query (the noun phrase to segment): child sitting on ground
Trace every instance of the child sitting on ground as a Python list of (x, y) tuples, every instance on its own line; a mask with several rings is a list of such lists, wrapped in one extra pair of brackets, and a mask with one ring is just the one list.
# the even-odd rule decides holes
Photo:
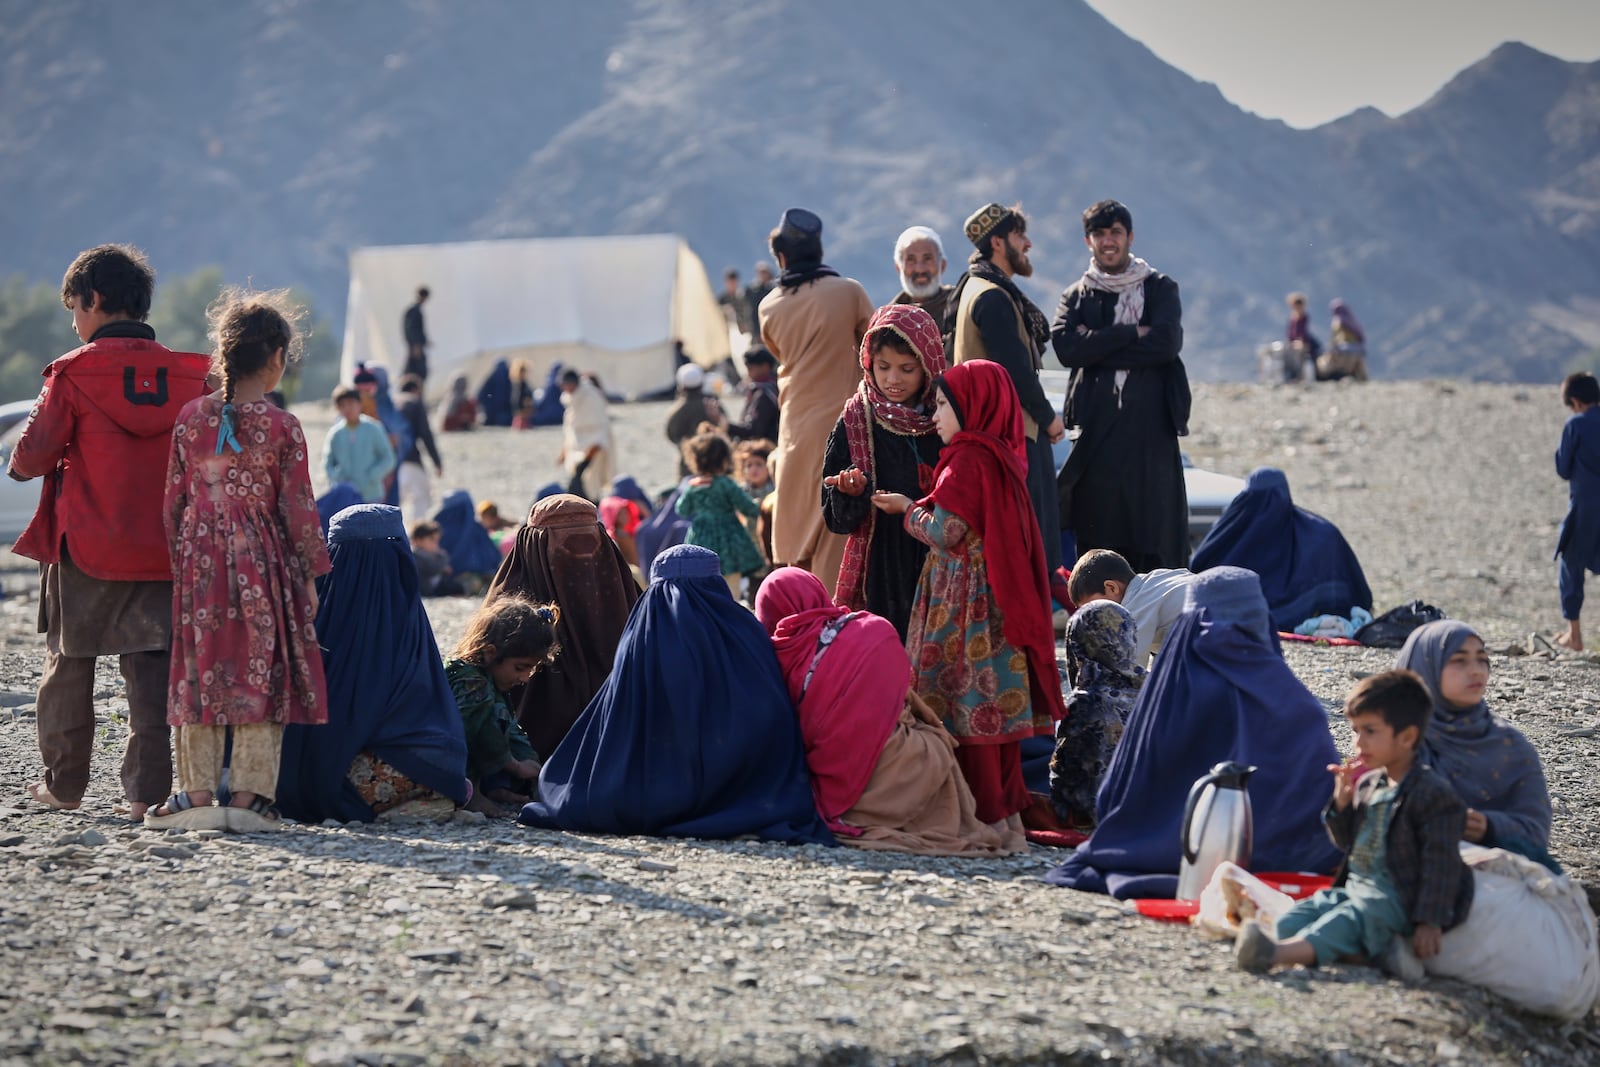
[(741, 600), (742, 576), (749, 576), (753, 585), (764, 569), (765, 563), (754, 539), (740, 520), (740, 514), (752, 518), (759, 514), (758, 505), (728, 476), (732, 463), (732, 447), (728, 440), (708, 424), (702, 424), (701, 431), (683, 444), (684, 457), (694, 475), (684, 485), (676, 504), (677, 512), (692, 523), (683, 543), (709, 548), (719, 555), (723, 575), (735, 600)]
[(558, 651), (555, 630), (561, 611), (555, 604), (537, 605), (522, 597), (503, 597), (477, 610), (444, 668), (463, 721), (467, 750), (467, 774), (474, 790), (469, 808), (497, 818), (509, 815), (499, 804), (522, 805), (535, 794), (541, 761), (515, 717), (511, 695), (522, 687), (540, 667), (550, 662)]
[(1575, 651), (1584, 649), (1580, 620), (1586, 569), (1600, 573), (1600, 384), (1592, 374), (1580, 372), (1567, 377), (1562, 386), (1562, 402), (1573, 414), (1566, 420), (1555, 460), (1557, 474), (1569, 483), (1569, 509), (1561, 527), (1556, 551), (1560, 607), (1568, 628), (1554, 640), (1557, 644)]
[(1142, 575), (1136, 573), (1124, 557), (1114, 551), (1099, 549), (1084, 553), (1072, 567), (1069, 583), (1069, 596), (1080, 607), (1094, 600), (1108, 600), (1121, 605), (1132, 615), (1137, 629), (1137, 642), (1133, 654), (1135, 663), (1147, 667), (1151, 653), (1158, 651), (1172, 624), (1183, 611), (1186, 593), (1194, 575), (1187, 569), (1158, 569)]
[(497, 505), (493, 500), (484, 500), (477, 505), (476, 513), (478, 522), (489, 534), (491, 540), (503, 555), (509, 552), (509, 544), (514, 542), (518, 524), (502, 517)]
[(420, 521), (412, 525), (409, 534), (413, 557), (418, 572), (421, 595), (425, 597), (454, 596), (463, 595), (465, 591), (460, 581), (453, 575), (448, 554), (441, 548), (441, 529), (437, 523), (430, 521)]
[(1126, 609), (1106, 598), (1080, 607), (1066, 627), (1065, 646), (1073, 687), (1067, 698), (1068, 716), (1056, 723), (1056, 742), (1049, 773), (1051, 805), (1068, 830), (1091, 831), (1096, 819), (1095, 798), (1146, 674), (1135, 654), (1138, 642), (1135, 620)]
[(1352, 728), (1355, 757), (1327, 768), (1334, 776), (1333, 796), (1323, 815), (1332, 841), (1347, 854), (1344, 883), (1301, 901), (1278, 919), (1273, 933), (1254, 918), (1243, 922), (1235, 944), (1236, 962), (1244, 970), (1265, 971), (1277, 965), (1322, 965), (1345, 956), (1383, 957), (1390, 971), (1416, 970), (1395, 938), (1409, 936), (1416, 958), (1424, 961), (1439, 952), (1441, 933), (1464, 921), (1472, 903), (1474, 881), (1457, 848), (1466, 824), (1466, 808), (1450, 783), (1416, 758), (1433, 703), (1420, 677), (1408, 670), (1389, 670), (1362, 680), (1346, 699), (1344, 712)]

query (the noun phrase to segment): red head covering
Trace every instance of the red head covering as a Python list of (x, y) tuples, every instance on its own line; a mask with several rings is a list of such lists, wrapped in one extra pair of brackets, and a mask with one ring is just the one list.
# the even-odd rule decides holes
[[(891, 304), (876, 310), (859, 348), (863, 378), (856, 393), (846, 402), (842, 415), (852, 465), (867, 474), (873, 486), (878, 486), (872, 431), (874, 422), (893, 433), (916, 437), (936, 432), (931, 416), (936, 378), (945, 371), (943, 339), (930, 313), (915, 304)], [(925, 371), (924, 389), (911, 406), (892, 401), (878, 388), (872, 372), (873, 356), (871, 349), (872, 336), (880, 329), (890, 329), (907, 343)], [(865, 606), (867, 573), (870, 545), (877, 520), (876, 508), (848, 537), (834, 599), (837, 604), (859, 609)], [(924, 492), (932, 485), (932, 469), (919, 464), (919, 481)]]
[(898, 634), (887, 620), (866, 612), (851, 613), (829, 602), (824, 585), (813, 574), (790, 566), (774, 570), (762, 583), (755, 602), (755, 613), (773, 639), (774, 650), (797, 710), (815, 802), (819, 813), (835, 833), (856, 834), (860, 832), (840, 822), (840, 816), (855, 806), (870, 780), (884, 747), (899, 720), (912, 682), (910, 662)]
[(1057, 669), (1048, 580), (1040, 530), (1027, 488), (1025, 446), (1020, 404), (1008, 371), (994, 362), (977, 358), (957, 365), (944, 374), (938, 384), (955, 410), (961, 427), (942, 452), (931, 493), (919, 505), (937, 504), (965, 521), (984, 542), (989, 580), (1003, 619), (1003, 636), (1027, 655), (1032, 695), (1036, 709), (1043, 706), (1054, 720), (1066, 715)]

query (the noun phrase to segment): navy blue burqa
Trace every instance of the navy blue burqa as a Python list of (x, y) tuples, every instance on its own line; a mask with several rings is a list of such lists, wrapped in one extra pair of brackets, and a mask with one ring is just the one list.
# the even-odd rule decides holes
[(684, 486), (681, 481), (664, 503), (640, 524), (634, 535), (640, 569), (648, 573), (656, 556), (675, 546), (682, 544), (691, 525), (690, 520), (679, 515), (675, 507)]
[(487, 531), (478, 521), (471, 494), (466, 490), (456, 490), (445, 496), (433, 520), (440, 526), (442, 549), (448, 554), (452, 571), (457, 574), (474, 573), (488, 576), (497, 573), (503, 557)]
[(316, 499), (323, 536), (326, 538), (332, 518), (340, 512), (351, 506), (362, 503), (361, 493), (349, 482), (339, 482), (330, 487), (328, 491)]
[(1326, 613), (1348, 618), (1354, 606), (1372, 610), (1372, 596), (1359, 561), (1334, 523), (1292, 503), (1287, 479), (1281, 470), (1264, 466), (1249, 473), (1245, 490), (1233, 499), (1192, 556), (1190, 568), (1197, 573), (1221, 566), (1243, 567), (1258, 573), (1276, 630), (1290, 631), (1306, 620)]
[(539, 781), (539, 800), (524, 807), (519, 821), (535, 827), (597, 833), (725, 839), (752, 833), (773, 841), (833, 844), (815, 809), (798, 721), (769, 638), (756, 618), (731, 598), (715, 552), (686, 544), (660, 554), (651, 569), (651, 584), (634, 606), (617, 649), (610, 676), (545, 763)]
[(1182, 819), (1189, 788), (1216, 763), (1231, 760), (1260, 768), (1248, 781), (1254, 828), (1253, 870), (1331, 872), (1341, 859), (1323, 827), (1321, 813), (1333, 790), (1327, 765), (1339, 762), (1324, 707), (1296, 678), (1281, 657), (1255, 574), (1225, 566), (1197, 576), (1187, 594), (1185, 610), (1172, 627), (1135, 704), (1097, 796), (1098, 824), (1092, 836), (1045, 879), (1068, 888), (1108, 893), (1119, 898), (1171, 897), (1176, 893)]
[(532, 426), (553, 426), (562, 424), (565, 410), (561, 402), (562, 393), (558, 382), (565, 365), (558, 361), (549, 368), (543, 388), (539, 392), (538, 399), (529, 421)]
[(334, 570), (317, 580), (319, 605), (316, 623), (327, 682), (329, 721), (321, 725), (286, 726), (276, 804), (290, 817), (304, 822), (373, 820), (374, 814), (346, 777), (351, 763), (362, 750), (372, 753), (415, 782), (463, 804), (467, 801), (466, 752), (462, 723), (420, 595), (417, 574), (400, 511), (392, 506), (372, 504), (344, 508), (331, 521), (329, 548)]
[(484, 424), (493, 427), (510, 427), (513, 420), (513, 393), (509, 365), (506, 360), (499, 360), (494, 365), (478, 392), (478, 401)]

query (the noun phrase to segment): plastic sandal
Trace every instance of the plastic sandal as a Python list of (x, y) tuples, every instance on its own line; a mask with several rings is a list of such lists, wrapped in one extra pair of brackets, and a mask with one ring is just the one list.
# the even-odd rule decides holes
[(226, 827), (231, 833), (254, 833), (275, 831), (282, 826), (281, 816), (270, 800), (258, 794), (247, 807), (230, 805), (222, 809), (226, 818)]
[[(226, 824), (226, 818), (222, 809), (209, 805), (197, 806), (186, 791), (174, 794), (161, 804), (148, 810), (144, 822), (147, 827), (162, 829), (220, 829)], [(157, 809), (166, 809), (167, 815), (156, 814)]]

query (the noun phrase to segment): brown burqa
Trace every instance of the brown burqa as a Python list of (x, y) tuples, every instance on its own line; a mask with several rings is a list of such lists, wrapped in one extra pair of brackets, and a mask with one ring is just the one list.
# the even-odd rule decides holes
[(609, 675), (619, 639), (640, 590), (622, 554), (600, 524), (595, 505), (579, 497), (561, 493), (534, 503), (526, 525), (518, 531), (514, 550), (503, 561), (486, 594), (485, 605), (503, 595), (518, 594), (540, 603), (555, 602), (562, 613), (556, 630), (560, 649), (555, 659), (540, 669), (523, 689), (518, 708), (518, 719), (541, 760), (547, 759)]

